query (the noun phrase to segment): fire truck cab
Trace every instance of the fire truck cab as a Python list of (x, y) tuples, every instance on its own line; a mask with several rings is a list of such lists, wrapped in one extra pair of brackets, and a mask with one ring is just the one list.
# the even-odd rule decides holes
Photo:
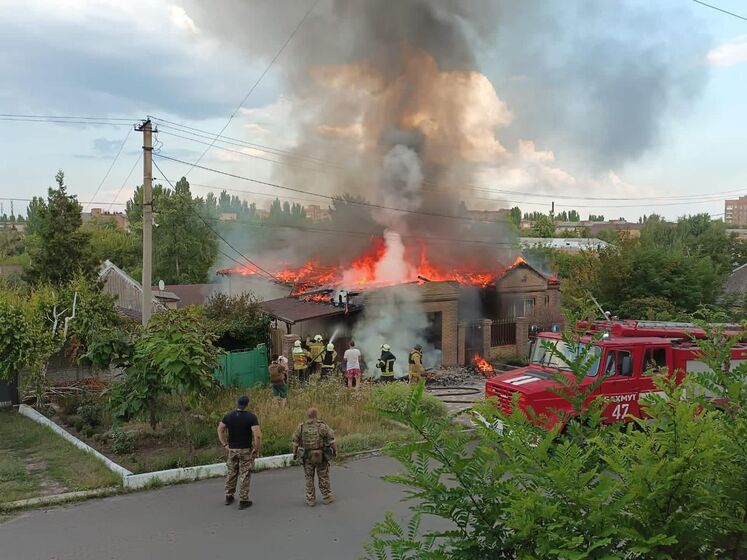
[[(707, 372), (707, 367), (699, 358), (699, 349), (693, 339), (704, 338), (707, 334), (693, 324), (634, 321), (601, 322), (586, 326), (589, 333), (581, 338), (580, 344), (583, 348), (593, 343), (592, 355), (596, 357), (586, 373), (582, 387), (586, 388), (602, 377), (602, 381), (589, 398), (588, 403), (600, 396), (604, 402), (603, 417), (606, 422), (623, 422), (641, 414), (640, 401), (646, 394), (657, 391), (652, 376), (657, 373), (676, 375), (680, 381), (686, 373)], [(517, 394), (519, 407), (525, 412), (530, 407), (543, 425), (552, 429), (567, 414), (573, 414), (569, 404), (552, 390), (561, 388), (554, 376), (565, 375), (572, 379), (573, 375), (562, 356), (569, 360), (574, 359), (559, 333), (539, 333), (532, 347), (529, 366), (496, 375), (486, 382), (485, 391), (486, 397), (493, 397), (503, 411), (510, 414)], [(731, 363), (733, 368), (747, 360), (747, 344), (741, 342), (732, 350)], [(727, 325), (726, 334), (744, 333), (738, 325)]]

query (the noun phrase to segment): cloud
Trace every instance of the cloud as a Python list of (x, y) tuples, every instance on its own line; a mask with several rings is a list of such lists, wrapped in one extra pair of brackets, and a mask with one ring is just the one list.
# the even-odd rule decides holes
[(0, 74), (2, 78), (3, 107), (12, 112), (52, 112), (72, 114), (122, 114), (142, 116), (149, 113), (196, 119), (228, 116), (242, 95), (236, 84), (250, 83), (258, 73), (257, 69), (243, 57), (221, 46), (214, 39), (204, 36), (185, 9), (159, 0), (132, 0), (128, 2), (69, 0), (4, 0), (0, 22)]
[(714, 48), (706, 54), (706, 59), (709, 64), (716, 66), (731, 66), (747, 62), (747, 35), (740, 35)]
[(122, 144), (122, 140), (116, 140), (118, 139), (111, 140), (104, 138), (100, 137), (93, 140), (92, 145), (93, 151), (102, 156), (114, 155)]

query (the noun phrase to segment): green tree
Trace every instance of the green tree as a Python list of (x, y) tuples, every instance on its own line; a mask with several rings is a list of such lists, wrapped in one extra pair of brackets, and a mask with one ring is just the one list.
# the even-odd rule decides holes
[(114, 387), (110, 395), (111, 408), (117, 417), (122, 418), (137, 416), (146, 416), (154, 430), (159, 422), (159, 405), (166, 396), (174, 396), (178, 399), (188, 437), (191, 446), (191, 421), (187, 408), (197, 406), (200, 400), (214, 385), (213, 371), (217, 368), (220, 351), (213, 344), (215, 337), (209, 330), (199, 310), (194, 308), (186, 308), (178, 310), (168, 310), (155, 314), (135, 344), (132, 357), (132, 364), (127, 368), (124, 381)]
[(522, 219), (522, 214), (521, 210), (518, 206), (514, 206), (516, 207), (511, 208), (509, 214), (510, 221), (514, 224), (516, 228), (520, 228), (521, 223)]
[(230, 296), (220, 293), (215, 293), (206, 302), (204, 308), (205, 317), (211, 324), (211, 329), (217, 336), (216, 345), (227, 350), (253, 348), (261, 343), (265, 343), (270, 319), (263, 311), (259, 300), (251, 294), (245, 293), (235, 296)]
[(533, 231), (537, 237), (544, 238), (549, 238), (554, 236), (555, 230), (555, 226), (552, 220), (549, 216), (542, 214), (537, 216), (535, 223), (533, 227)]
[[(202, 199), (192, 197), (188, 181), (184, 177), (176, 183), (174, 190), (155, 185), (153, 191), (153, 198), (156, 226), (153, 230), (153, 279), (172, 284), (189, 283), (203, 283), (207, 281), (209, 268), (214, 264), (217, 254), (217, 238), (208, 224), (212, 221), (217, 224), (216, 216), (209, 213)], [(138, 187), (127, 205), (126, 212), (133, 231), (136, 235), (138, 247), (142, 247), (142, 188)], [(141, 270), (139, 266), (135, 271), (135, 277), (141, 276)]]
[(37, 283), (46, 282), (59, 285), (68, 282), (79, 272), (91, 277), (95, 274), (95, 264), (91, 255), (89, 235), (81, 229), (81, 206), (74, 195), (68, 195), (63, 173), (60, 169), (55, 177), (57, 189), (49, 188), (47, 201), (40, 200), (36, 203), (32, 202), (34, 209), (30, 216), (29, 229), (32, 233), (28, 239), (30, 259), (27, 275), (30, 281)]
[(606, 220), (605, 219), (604, 215), (589, 214), (589, 221), (596, 222), (603, 222)]
[(97, 264), (101, 265), (104, 261), (109, 260), (129, 273), (138, 270), (141, 265), (141, 257), (142, 249), (138, 244), (137, 235), (119, 228), (114, 219), (105, 217), (91, 220), (83, 225), (81, 230), (90, 236), (91, 254)]

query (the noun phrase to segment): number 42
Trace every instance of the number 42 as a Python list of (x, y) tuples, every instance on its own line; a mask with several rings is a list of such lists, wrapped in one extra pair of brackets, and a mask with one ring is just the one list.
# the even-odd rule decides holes
[(611, 413), (612, 418), (619, 421), (624, 419), (628, 414), (629, 408), (629, 404), (617, 404), (613, 409)]

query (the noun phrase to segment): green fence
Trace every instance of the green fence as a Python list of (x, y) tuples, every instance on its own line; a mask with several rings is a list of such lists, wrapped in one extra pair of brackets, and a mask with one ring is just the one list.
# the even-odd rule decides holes
[(220, 361), (220, 368), (213, 373), (215, 377), (224, 387), (231, 387), (244, 388), (259, 384), (266, 384), (269, 380), (267, 353), (265, 344), (260, 344), (253, 350), (249, 351), (227, 352), (222, 355)]

